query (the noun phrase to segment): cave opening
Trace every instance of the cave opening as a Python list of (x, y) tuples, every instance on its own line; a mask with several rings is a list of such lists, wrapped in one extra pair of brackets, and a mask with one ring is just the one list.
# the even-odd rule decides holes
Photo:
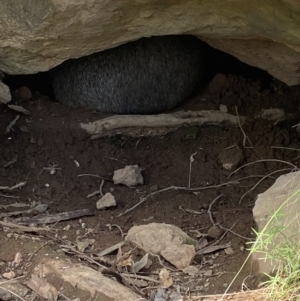
[[(256, 81), (260, 82), (261, 89), (269, 89), (274, 79), (268, 72), (244, 63), (235, 57), (229, 54), (214, 48), (205, 43), (204, 42), (205, 61), (204, 86), (206, 87), (209, 82), (213, 79), (215, 75), (220, 73), (226, 75), (235, 75), (243, 77), (252, 81)], [(14, 97), (13, 91), (21, 87), (26, 86), (35, 94), (46, 96), (55, 101), (54, 91), (53, 93), (52, 83), (49, 71), (45, 72), (40, 72), (35, 74), (17, 75), (12, 75), (6, 74), (2, 81), (7, 85), (8, 85), (12, 94), (12, 101), (19, 100)]]

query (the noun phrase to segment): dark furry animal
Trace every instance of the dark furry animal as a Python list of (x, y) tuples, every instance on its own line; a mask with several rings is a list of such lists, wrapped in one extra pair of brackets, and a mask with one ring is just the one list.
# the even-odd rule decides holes
[(192, 36), (159, 36), (155, 37), (145, 38), (81, 58), (68, 60), (52, 70), (53, 88), (56, 99), (60, 102), (72, 107), (83, 107), (109, 113), (126, 114), (146, 114), (159, 113), (173, 108), (180, 103), (193, 95), (202, 82), (204, 61), (203, 56), (203, 42)]

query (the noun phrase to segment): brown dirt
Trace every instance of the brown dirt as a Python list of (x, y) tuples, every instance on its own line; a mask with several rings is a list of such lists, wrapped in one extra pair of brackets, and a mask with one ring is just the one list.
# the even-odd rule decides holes
[[(29, 272), (37, 263), (41, 263), (46, 256), (61, 256), (59, 244), (69, 241), (75, 243), (79, 235), (95, 239), (94, 254), (121, 241), (120, 231), (114, 227), (110, 228), (107, 224), (117, 224), (125, 234), (132, 226), (154, 222), (174, 224), (195, 238), (195, 230), (205, 233), (211, 225), (208, 214), (197, 215), (185, 212), (181, 208), (202, 211), (220, 194), (224, 194), (214, 205), (212, 209), (215, 220), (225, 227), (231, 229), (240, 236), (228, 232), (219, 244), (231, 243), (234, 253), (228, 256), (223, 250), (204, 257), (208, 265), (194, 264), (203, 270), (212, 270), (212, 275), (194, 278), (183, 274), (176, 278), (177, 284), (192, 295), (222, 294), (242, 265), (248, 254), (245, 248), (247, 241), (241, 237), (253, 238), (253, 225), (252, 210), (256, 195), (266, 190), (274, 182), (275, 178), (267, 178), (243, 199), (242, 204), (238, 203), (242, 195), (253, 187), (261, 179), (249, 176), (266, 174), (289, 166), (283, 163), (273, 162), (261, 162), (245, 167), (228, 179), (229, 172), (223, 169), (218, 160), (219, 153), (225, 148), (236, 145), (242, 150), (245, 157), (245, 164), (263, 159), (275, 159), (288, 161), (298, 165), (299, 157), (297, 151), (270, 148), (274, 146), (291, 147), (297, 148), (299, 141), (298, 131), (290, 126), (298, 123), (294, 120), (276, 125), (272, 122), (253, 118), (261, 109), (274, 108), (283, 108), (289, 113), (295, 113), (298, 109), (300, 88), (289, 88), (275, 82), (269, 90), (261, 90), (259, 82), (253, 82), (237, 76), (229, 76), (219, 95), (207, 92), (202, 94), (183, 105), (180, 109), (218, 109), (220, 104), (226, 104), (230, 113), (235, 114), (236, 105), (240, 114), (248, 117), (248, 123), (243, 127), (253, 145), (253, 148), (243, 148), (243, 135), (239, 128), (220, 127), (214, 126), (183, 128), (163, 137), (135, 139), (120, 136), (92, 141), (78, 127), (79, 122), (93, 121), (105, 116), (101, 113), (79, 109), (70, 109), (50, 101), (45, 97), (35, 95), (33, 100), (18, 103), (31, 112), (30, 116), (21, 116), (9, 134), (1, 134), (0, 161), (0, 186), (12, 186), (20, 182), (27, 181), (24, 187), (11, 191), (1, 191), (0, 205), (22, 202), (29, 205), (41, 203), (47, 204), (49, 214), (81, 209), (90, 209), (95, 215), (57, 223), (51, 226), (50, 234), (44, 235), (25, 234), (9, 235), (11, 230), (0, 228), (0, 273), (7, 271), (8, 262), (13, 260), (15, 252), (22, 251), (24, 259), (23, 272)], [(83, 174), (107, 176), (115, 170), (132, 164), (138, 164), (143, 170), (145, 184), (136, 188), (114, 185), (111, 181), (106, 181), (103, 188), (104, 192), (112, 191), (117, 201), (118, 207), (104, 211), (96, 211), (95, 206), (98, 196), (87, 200), (86, 196), (99, 188), (102, 179), (92, 176), (77, 176)], [(131, 212), (119, 218), (113, 218), (138, 202), (142, 196), (148, 195), (155, 184), (160, 189), (171, 186), (188, 186), (190, 156), (196, 152), (192, 166), (191, 187), (199, 187), (222, 184), (228, 181), (245, 177), (250, 177), (236, 184), (193, 192), (173, 190), (157, 194)], [(239, 291), (244, 288), (256, 288), (257, 280), (252, 274), (251, 266), (248, 262), (228, 292)], [(0, 109), (0, 132), (3, 133), (8, 124), (16, 117), (16, 113), (3, 106)], [(27, 262), (29, 255), (39, 246), (48, 241), (53, 241), (53, 244), (43, 247)], [(54, 175), (43, 169), (53, 164), (58, 168)], [(5, 168), (5, 164), (17, 155), (17, 162)], [(64, 291), (65, 295), (78, 297), (76, 291)], [(76, 262), (78, 258), (70, 255), (70, 260)], [(7, 213), (11, 209), (2, 209), (1, 213)], [(60, 283), (51, 283), (59, 289)], [(70, 230), (63, 230), (67, 225), (71, 226)], [(82, 228), (82, 223), (86, 223), (86, 228)], [(75, 160), (81, 165), (76, 167)], [(280, 172), (272, 177), (279, 177)], [(89, 234), (86, 229), (93, 229)]]

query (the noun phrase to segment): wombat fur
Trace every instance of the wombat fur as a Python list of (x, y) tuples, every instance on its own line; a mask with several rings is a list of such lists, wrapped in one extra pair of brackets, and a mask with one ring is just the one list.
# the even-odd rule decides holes
[(53, 88), (56, 99), (60, 102), (72, 107), (82, 107), (108, 113), (125, 114), (145, 114), (160, 113), (173, 108), (180, 103), (192, 96), (201, 85), (204, 71), (203, 42), (192, 36), (173, 36), (159, 36), (141, 39), (120, 46), (77, 59), (73, 59), (66, 61), (52, 70)]

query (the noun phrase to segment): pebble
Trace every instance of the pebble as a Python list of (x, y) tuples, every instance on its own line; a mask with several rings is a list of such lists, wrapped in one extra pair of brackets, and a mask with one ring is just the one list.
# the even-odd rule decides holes
[(150, 187), (150, 191), (151, 193), (154, 192), (158, 191), (159, 188), (157, 184), (155, 184)]

